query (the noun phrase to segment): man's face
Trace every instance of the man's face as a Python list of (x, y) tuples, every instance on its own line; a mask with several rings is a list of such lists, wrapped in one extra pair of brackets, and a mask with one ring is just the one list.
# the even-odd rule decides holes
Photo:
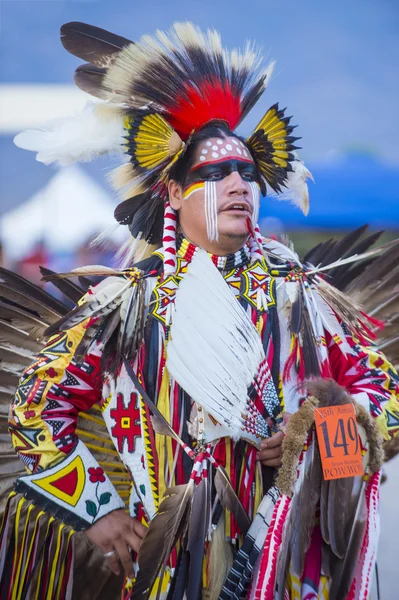
[(259, 198), (259, 190), (255, 165), (245, 145), (239, 140), (233, 137), (211, 138), (202, 142), (197, 146), (193, 165), (188, 173), (179, 205), (173, 206), (173, 198), (171, 198), (171, 205), (179, 210), (179, 222), (186, 236), (197, 244), (208, 249), (211, 242), (210, 251), (217, 252), (219, 243), (221, 251), (225, 245), (240, 248), (248, 235), (248, 221), (252, 220), (253, 212), (258, 210)]

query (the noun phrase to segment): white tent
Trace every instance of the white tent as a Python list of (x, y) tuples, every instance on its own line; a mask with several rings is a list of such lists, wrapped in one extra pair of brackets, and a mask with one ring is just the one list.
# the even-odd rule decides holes
[(72, 166), (59, 170), (43, 189), (34, 194), (27, 202), (20, 205), (0, 218), (0, 239), (6, 257), (11, 260), (19, 260), (28, 254), (36, 244), (42, 242), (50, 252), (56, 253), (71, 252), (83, 244), (92, 235), (106, 230), (106, 237), (115, 242), (121, 242), (127, 234), (124, 227), (114, 228), (115, 223), (113, 213), (116, 202), (102, 187), (93, 180), (80, 167)]

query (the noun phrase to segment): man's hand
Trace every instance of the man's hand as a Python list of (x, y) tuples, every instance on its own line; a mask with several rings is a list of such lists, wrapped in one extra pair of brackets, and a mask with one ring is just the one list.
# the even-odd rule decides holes
[[(261, 447), (257, 455), (257, 460), (261, 461), (263, 465), (277, 468), (281, 466), (282, 462), (282, 444), (284, 437), (283, 431), (279, 431), (271, 437), (261, 442)], [(283, 415), (283, 427), (288, 423), (291, 413), (285, 412)]]
[(140, 547), (142, 539), (147, 531), (146, 527), (130, 516), (122, 509), (111, 512), (102, 518), (89, 528), (86, 533), (91, 542), (98, 546), (104, 554), (111, 552), (114, 553), (106, 558), (111, 569), (115, 574), (119, 575), (120, 569), (118, 558), (122, 564), (124, 571), (129, 578), (133, 578), (134, 574), (133, 563), (131, 557), (129, 547), (137, 553)]
[(270, 438), (261, 442), (261, 448), (257, 454), (257, 459), (261, 461), (263, 465), (277, 468), (281, 466), (282, 448), (282, 444), (284, 437), (283, 431), (279, 431)]

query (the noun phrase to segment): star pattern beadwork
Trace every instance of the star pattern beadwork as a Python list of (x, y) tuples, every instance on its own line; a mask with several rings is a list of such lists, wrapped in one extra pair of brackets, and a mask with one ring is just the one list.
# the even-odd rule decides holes
[[(267, 307), (275, 305), (275, 300), (273, 291), (274, 279), (270, 274), (266, 264), (263, 261), (259, 260), (243, 271), (241, 276), (242, 284), (242, 290), (241, 295), (248, 303), (262, 312)], [(262, 299), (261, 306), (259, 306), (259, 299), (260, 295)]]
[(152, 310), (152, 315), (158, 320), (165, 325), (169, 325), (170, 321), (168, 317), (171, 309), (171, 305), (174, 301), (176, 292), (178, 288), (178, 280), (175, 275), (171, 275), (156, 286), (153, 293), (154, 297), (154, 302)]

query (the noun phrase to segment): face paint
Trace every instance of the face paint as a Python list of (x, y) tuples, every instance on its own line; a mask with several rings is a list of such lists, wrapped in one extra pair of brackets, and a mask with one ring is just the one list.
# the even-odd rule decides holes
[(218, 241), (218, 214), (217, 205), (216, 182), (212, 181), (205, 181), (205, 187), (204, 202), (206, 222), (207, 231), (208, 239), (211, 241)]
[(201, 149), (197, 163), (187, 174), (182, 198), (187, 199), (200, 190), (204, 189), (204, 208), (207, 236), (210, 241), (219, 241), (218, 222), (217, 182), (222, 180), (234, 172), (238, 173), (243, 181), (249, 184), (252, 194), (252, 200), (256, 214), (252, 216), (256, 224), (259, 207), (259, 187), (257, 183), (259, 176), (255, 165), (249, 152), (244, 143), (239, 140), (230, 138), (226, 139), (207, 140)]
[(259, 216), (260, 200), (260, 189), (258, 183), (253, 181), (254, 182), (249, 182), (252, 194), (253, 209), (252, 218), (251, 217), (253, 228), (255, 228), (257, 224)]
[(188, 199), (191, 195), (200, 190), (204, 189), (205, 182), (198, 182), (192, 184), (185, 188), (183, 195), (183, 199)]
[(191, 184), (184, 190), (183, 197), (186, 200), (196, 192), (205, 189), (204, 198), (204, 206), (208, 239), (211, 241), (218, 241), (218, 229), (217, 206), (216, 182), (210, 181), (205, 181)]
[(187, 178), (187, 185), (191, 185), (203, 181), (220, 181), (234, 172), (238, 172), (242, 179), (247, 182), (257, 182), (258, 176), (255, 165), (252, 161), (244, 161), (240, 159), (232, 159), (228, 158), (207, 163), (203, 165), (199, 164), (189, 171)]
[(229, 156), (230, 157), (240, 158), (241, 157), (250, 161), (252, 160), (249, 152), (244, 143), (240, 140), (235, 138), (231, 139), (218, 139), (213, 143), (209, 140), (206, 142), (205, 147), (201, 150), (201, 154), (198, 160), (202, 163), (209, 162)]

